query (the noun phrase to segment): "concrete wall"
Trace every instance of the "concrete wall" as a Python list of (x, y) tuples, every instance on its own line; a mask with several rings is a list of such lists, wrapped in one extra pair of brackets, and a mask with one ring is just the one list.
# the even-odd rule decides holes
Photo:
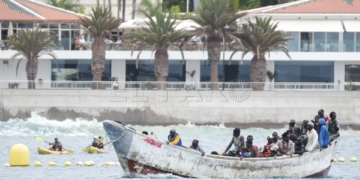
[[(198, 124), (221, 124), (219, 123), (250, 125), (266, 127), (273, 125), (282, 125), (290, 119), (295, 119), (299, 122), (305, 119), (312, 119), (320, 108), (324, 109), (327, 115), (332, 111), (336, 111), (339, 119), (343, 125), (347, 124), (360, 125), (358, 118), (360, 114), (360, 92), (354, 92), (252, 92), (250, 97), (246, 100), (242, 102), (236, 102), (233, 98), (229, 97), (230, 92), (210, 91), (136, 91), (90, 90), (22, 90), (4, 89), (0, 91), (0, 102), (3, 106), (3, 112), (0, 112), (0, 120), (5, 121), (13, 117), (25, 118), (29, 116), (30, 112), (34, 111), (49, 119), (63, 120), (67, 118), (74, 119), (80, 117), (87, 119), (91, 119), (95, 118), (99, 120), (112, 119), (122, 121), (126, 123), (137, 124), (159, 125), (185, 123), (188, 121)], [(234, 92), (236, 96), (240, 96), (244, 93), (242, 91)]]

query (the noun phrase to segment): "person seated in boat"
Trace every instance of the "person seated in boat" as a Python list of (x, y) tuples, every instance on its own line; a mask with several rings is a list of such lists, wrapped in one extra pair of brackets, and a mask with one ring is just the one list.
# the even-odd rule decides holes
[[(244, 146), (244, 137), (242, 136), (240, 136), (240, 132), (241, 132), (239, 128), (235, 128), (233, 131), (233, 136), (229, 144), (226, 149), (223, 153), (224, 156), (234, 156), (238, 155), (237, 152), (239, 152), (240, 149), (239, 148)], [(234, 146), (234, 150), (229, 151), (229, 150), (233, 144)]]
[(337, 138), (340, 137), (339, 131), (340, 129), (340, 124), (338, 119), (337, 121), (337, 117), (335, 112), (331, 112), (330, 115), (330, 119), (327, 123), (327, 125), (330, 137), (330, 143)]
[(94, 135), (92, 145), (90, 146), (92, 146), (99, 149), (99, 147), (98, 138), (95, 136)]
[[(248, 135), (247, 138), (247, 143), (249, 141), (253, 142), (253, 136), (252, 135)], [(259, 150), (258, 146), (254, 145), (252, 145), (256, 152), (259, 152)], [(258, 157), (260, 157), (260, 153), (257, 153)], [(245, 142), (245, 147), (247, 147), (247, 145)]]
[[(325, 122), (328, 122), (330, 119), (328, 115), (326, 115), (323, 109), (321, 109), (318, 111), (318, 115), (321, 117), (319, 118), (324, 118)], [(323, 115), (320, 116), (321, 113)]]
[(329, 136), (329, 132), (324, 118), (320, 118), (319, 121), (319, 122), (321, 126), (319, 136), (318, 142), (319, 141), (320, 150), (324, 149), (322, 148), (327, 148), (330, 143)]
[(279, 142), (279, 147), (278, 151), (280, 154), (281, 155), (290, 155), (294, 154), (294, 144), (291, 140), (290, 142), (290, 134), (287, 132), (283, 133), (282, 136), (283, 140)]
[(305, 147), (305, 152), (310, 152), (314, 150), (318, 145), (318, 133), (315, 131), (313, 122), (309, 122), (307, 125), (307, 130), (308, 130), (307, 132), (308, 142), (306, 146)]
[(298, 137), (296, 142), (295, 143), (295, 154), (302, 155), (304, 153), (305, 149), (305, 147), (303, 143), (303, 139), (302, 137)]
[(277, 152), (277, 148), (274, 149), (273, 145), (274, 146), (278, 146), (274, 144), (274, 140), (275, 138), (271, 135), (267, 137), (268, 142), (264, 145), (263, 150), (261, 153), (262, 154), (261, 157), (271, 157), (275, 156)]
[(168, 135), (168, 139), (167, 144), (175, 145), (177, 146), (181, 146), (182, 148), (182, 143), (180, 135), (177, 132), (176, 134), (176, 130), (177, 129), (173, 128), (170, 130), (170, 134)]
[(99, 135), (98, 142), (98, 147), (99, 149), (103, 149), (104, 147), (104, 143), (103, 142), (104, 138), (100, 136)]
[(308, 140), (307, 137), (307, 123), (309, 123), (309, 122), (308, 120), (304, 120), (301, 126), (301, 136), (300, 136), (302, 140), (303, 145), (306, 146)]
[(315, 119), (310, 122), (312, 122), (314, 126), (313, 128), (319, 135), (320, 130), (319, 117), (317, 114), (314, 118)]
[(205, 152), (198, 144), (199, 144), (199, 140), (195, 139), (192, 141), (192, 146), (191, 144), (190, 148), (200, 152), (202, 153), (202, 156), (204, 156)]
[(281, 141), (282, 139), (283, 138), (279, 137), (277, 132), (273, 132), (272, 134), (273, 140), (273, 144), (278, 144), (280, 139)]
[(152, 131), (150, 134), (150, 138), (151, 137), (155, 139), (157, 139), (157, 137)]
[(259, 156), (256, 154), (258, 154), (256, 150), (252, 144), (253, 144), (252, 141), (253, 140), (247, 140), (245, 144), (246, 144), (246, 148), (245, 146), (240, 148), (240, 157), (246, 157), (244, 158), (251, 157), (255, 157)]
[(48, 144), (53, 146), (49, 148), (49, 150), (54, 151), (62, 151), (62, 145), (60, 141), (59, 142), (57, 137), (56, 139), (55, 137), (54, 142)]
[(297, 124), (296, 126), (296, 121), (293, 119), (291, 119), (289, 123), (289, 134), (290, 138), (294, 143), (296, 140), (296, 139), (300, 134), (301, 136), (301, 131), (300, 126), (299, 128)]

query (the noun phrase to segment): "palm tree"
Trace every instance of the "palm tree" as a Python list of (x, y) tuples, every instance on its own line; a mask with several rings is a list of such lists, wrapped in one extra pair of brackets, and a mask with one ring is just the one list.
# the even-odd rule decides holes
[[(236, 19), (237, 19), (246, 15), (246, 13), (240, 13), (236, 14), (234, 10), (229, 5), (229, 0), (200, 0), (198, 8), (195, 15), (188, 16), (188, 18), (194, 21), (202, 27), (195, 30), (201, 35), (205, 35), (207, 36), (205, 44), (206, 44), (208, 51), (208, 60), (211, 66), (211, 90), (218, 90), (218, 62), (220, 58), (221, 47), (221, 43), (224, 33), (227, 38), (232, 38), (231, 31), (237, 31)], [(225, 32), (224, 28), (227, 25), (231, 28)]]
[(85, 32), (94, 38), (92, 45), (92, 68), (93, 80), (92, 89), (96, 89), (101, 88), (99, 81), (101, 81), (102, 77), (103, 69), (104, 71), (105, 58), (106, 44), (104, 40), (107, 36), (111, 37), (111, 31), (118, 28), (120, 24), (120, 19), (113, 17), (111, 11), (107, 8), (103, 8), (95, 7), (97, 8), (92, 8), (92, 12), (90, 13), (89, 17), (81, 17), (79, 22), (82, 26)]
[[(7, 40), (5, 41), (11, 49), (19, 51), (13, 55), (10, 59), (11, 62), (20, 56), (23, 56), (26, 61), (26, 70), (28, 82), (28, 89), (35, 89), (35, 85), (34, 81), (36, 77), (37, 73), (38, 65), (38, 59), (40, 56), (47, 55), (51, 56), (57, 63), (57, 59), (55, 55), (51, 50), (50, 47), (57, 47), (52, 41), (51, 35), (39, 28), (34, 29), (23, 29), (17, 33), (17, 35), (12, 36)], [(24, 59), (22, 58), (17, 62), (16, 69), (16, 76), (18, 73), (18, 69), (21, 62)]]
[(149, 22), (146, 22), (148, 27), (137, 30), (129, 33), (125, 35), (125, 38), (130, 39), (132, 43), (136, 43), (136, 45), (140, 51), (138, 55), (136, 63), (136, 67), (138, 68), (139, 57), (141, 53), (144, 46), (148, 45), (153, 47), (152, 52), (156, 51), (155, 52), (154, 69), (154, 73), (157, 78), (157, 89), (162, 90), (166, 89), (165, 82), (169, 72), (168, 48), (170, 45), (178, 42), (181, 52), (182, 58), (184, 59), (182, 48), (183, 43), (192, 36), (192, 33), (184, 30), (175, 30), (175, 26), (174, 14), (170, 12), (164, 13), (158, 10), (152, 18), (150, 12), (144, 9), (138, 9), (145, 17), (149, 19)]
[(287, 42), (292, 39), (290, 37), (292, 33), (282, 31), (280, 30), (276, 30), (278, 26), (278, 23), (271, 23), (271, 18), (262, 18), (256, 17), (256, 22), (254, 23), (248, 20), (248, 25), (243, 25), (242, 31), (237, 33), (233, 33), (233, 35), (240, 39), (243, 45), (242, 60), (246, 54), (250, 52), (254, 55), (251, 61), (250, 74), (250, 79), (253, 83), (252, 90), (262, 91), (264, 88), (264, 83), (266, 80), (267, 69), (266, 68), (266, 61), (265, 54), (268, 53), (270, 57), (270, 51), (282, 51), (291, 59), (289, 54)]
[(137, 14), (142, 15), (144, 14), (141, 12), (146, 11), (151, 17), (155, 16), (155, 15), (158, 11), (162, 11), (162, 2), (161, 4), (159, 0), (157, 0), (157, 2), (156, 3), (152, 3), (151, 0), (142, 0), (140, 4), (139, 3), (139, 7), (138, 10), (135, 10), (135, 13), (139, 13)]
[(78, 13), (83, 13), (84, 15), (85, 8), (79, 2), (79, 0), (47, 0), (47, 3), (50, 5), (67, 10), (72, 11)]

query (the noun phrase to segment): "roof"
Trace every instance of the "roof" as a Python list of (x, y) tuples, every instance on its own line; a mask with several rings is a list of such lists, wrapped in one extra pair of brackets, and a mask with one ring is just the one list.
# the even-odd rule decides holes
[(0, 21), (5, 21), (28, 22), (41, 22), (45, 21), (50, 22), (74, 22), (79, 20), (79, 18), (85, 16), (80, 14), (69, 11), (42, 3), (32, 0), (0, 0)]
[(288, 14), (360, 14), (360, 0), (303, 0), (295, 3), (287, 3), (272, 9), (263, 11), (260, 13), (265, 13)]

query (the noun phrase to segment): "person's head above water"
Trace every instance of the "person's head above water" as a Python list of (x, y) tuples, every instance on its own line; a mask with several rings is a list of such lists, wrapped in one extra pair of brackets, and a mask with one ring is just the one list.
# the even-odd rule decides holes
[(176, 129), (174, 128), (173, 127), (170, 131), (170, 135), (171, 137), (175, 136), (176, 133)]
[(192, 146), (195, 148), (199, 147), (198, 146), (199, 140), (195, 139), (192, 141)]
[(234, 137), (238, 137), (239, 136), (241, 131), (240, 132), (240, 128), (235, 128), (233, 131), (233, 135)]
[(296, 122), (294, 119), (291, 119), (289, 122), (289, 126), (292, 127), (294, 127)]

